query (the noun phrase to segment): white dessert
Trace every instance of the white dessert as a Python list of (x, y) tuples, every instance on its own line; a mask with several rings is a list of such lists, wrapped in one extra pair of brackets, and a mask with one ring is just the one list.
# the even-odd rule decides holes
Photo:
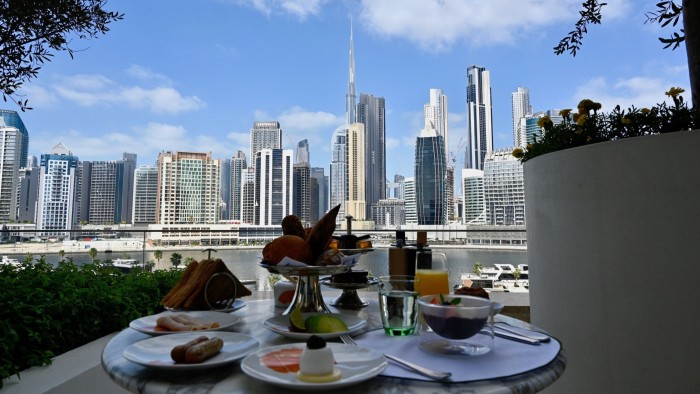
[(306, 348), (303, 351), (300, 358), (300, 370), (297, 376), (299, 380), (312, 383), (323, 383), (335, 381), (341, 379), (341, 372), (336, 368), (332, 350), (328, 347), (323, 339), (314, 335), (309, 338)]

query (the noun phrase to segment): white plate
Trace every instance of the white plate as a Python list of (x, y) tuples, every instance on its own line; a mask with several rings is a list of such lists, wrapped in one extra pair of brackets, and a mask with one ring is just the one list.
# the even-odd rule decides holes
[[(236, 361), (257, 350), (260, 343), (254, 338), (244, 334), (228, 332), (215, 332), (203, 333), (198, 331), (154, 337), (131, 344), (123, 352), (123, 356), (128, 360), (141, 365), (152, 368), (170, 370), (195, 370), (211, 368)], [(178, 345), (184, 344), (204, 334), (210, 338), (217, 337), (224, 341), (223, 347), (219, 353), (201, 363), (193, 364), (175, 364), (170, 355), (172, 348)]]
[(241, 369), (249, 376), (274, 385), (297, 390), (327, 390), (344, 387), (363, 382), (372, 378), (383, 372), (387, 365), (387, 361), (382, 354), (367, 348), (336, 343), (326, 344), (332, 349), (336, 363), (335, 367), (341, 372), (341, 379), (333, 382), (323, 383), (309, 383), (298, 380), (296, 373), (280, 373), (261, 364), (260, 358), (274, 351), (291, 348), (305, 348), (305, 343), (297, 343), (266, 348), (248, 356), (241, 362)]
[[(289, 315), (278, 315), (268, 319), (263, 322), (263, 326), (276, 333), (289, 338), (295, 339), (306, 340), (312, 335), (317, 335), (325, 339), (337, 338), (343, 335), (357, 331), (367, 324), (366, 320), (360, 318), (355, 316), (342, 314), (333, 313), (329, 315), (335, 316), (343, 320), (348, 327), (348, 331), (321, 334), (320, 332), (316, 334), (290, 331), (289, 326)], [(321, 313), (304, 313), (305, 317)]]
[(205, 311), (171, 312), (167, 311), (159, 314), (147, 316), (134, 320), (128, 326), (140, 332), (152, 335), (161, 335), (182, 333), (182, 331), (156, 331), (157, 319), (162, 316), (181, 314), (185, 314), (204, 323), (209, 323), (218, 322), (220, 327), (206, 330), (198, 330), (197, 332), (224, 330), (232, 326), (238, 322), (240, 318), (232, 314), (210, 311)]
[[(229, 308), (217, 309), (211, 311), (227, 313), (235, 311), (240, 309), (246, 306), (247, 304), (244, 300), (240, 299), (236, 299), (232, 305)], [(180, 312), (181, 311), (188, 311), (186, 310), (173, 309), (171, 308), (165, 307), (167, 310)]]

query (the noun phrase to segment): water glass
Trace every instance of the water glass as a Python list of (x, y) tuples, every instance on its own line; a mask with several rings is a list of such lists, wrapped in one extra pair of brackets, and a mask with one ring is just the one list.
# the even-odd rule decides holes
[(418, 293), (415, 288), (415, 278), (412, 276), (398, 276), (385, 276), (379, 278), (379, 300), (380, 312), (383, 326), (386, 334), (392, 336), (406, 336), (414, 333), (419, 315), (416, 300), (418, 297)]

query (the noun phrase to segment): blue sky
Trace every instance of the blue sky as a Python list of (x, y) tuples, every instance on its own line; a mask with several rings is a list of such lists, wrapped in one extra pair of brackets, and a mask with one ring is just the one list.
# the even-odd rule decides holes
[[(161, 150), (211, 151), (215, 158), (231, 157), (239, 148), (249, 155), (249, 131), (255, 121), (278, 120), (284, 131), (283, 146), (292, 150), (301, 139), (309, 139), (312, 166), (329, 168), (331, 134), (344, 120), (350, 26), (352, 17), (355, 49), (357, 92), (385, 97), (387, 110), (387, 176), (413, 174), (413, 147), (423, 125), (423, 105), (429, 101), (429, 88), (441, 88), (448, 97), (450, 147), (457, 169), (463, 167), (464, 151), (456, 149), (466, 137), (465, 94), (467, 68), (474, 64), (491, 70), (495, 148), (512, 147), (511, 93), (519, 86), (528, 87), (534, 110), (575, 107), (580, 99), (589, 98), (602, 103), (605, 112), (617, 105), (644, 107), (665, 100), (664, 92), (671, 86), (689, 87), (685, 46), (674, 51), (662, 49), (657, 37), (670, 35), (671, 30), (662, 30), (656, 25), (645, 24), (645, 12), (654, 11), (654, 1), (617, 0), (604, 7), (603, 24), (591, 27), (578, 56), (555, 56), (552, 49), (577, 21), (581, 0), (151, 0), (147, 1), (108, 2), (107, 8), (125, 13), (125, 19), (112, 24), (110, 32), (96, 40), (74, 41), (75, 59), (59, 52), (23, 90), (34, 109), (20, 114), (30, 133), (29, 154), (39, 156), (61, 141), (82, 160), (117, 160), (125, 152), (138, 153), (138, 165), (153, 164)], [(4, 108), (18, 109), (7, 103)]]

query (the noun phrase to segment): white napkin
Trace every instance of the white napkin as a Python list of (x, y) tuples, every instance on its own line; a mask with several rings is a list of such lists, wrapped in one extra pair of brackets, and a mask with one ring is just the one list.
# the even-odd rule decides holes
[[(554, 339), (547, 343), (536, 345), (525, 344), (496, 337), (494, 341), (494, 349), (482, 356), (447, 356), (434, 354), (423, 351), (418, 347), (421, 342), (435, 337), (435, 334), (424, 334), (412, 336), (398, 337), (387, 336), (382, 329), (366, 333), (355, 338), (357, 345), (386, 353), (432, 369), (452, 373), (451, 382), (462, 382), (505, 377), (529, 371), (547, 364), (555, 358), (559, 352), (561, 347), (558, 341)], [(393, 377), (426, 380), (430, 379), (402, 367), (390, 361), (387, 368), (381, 375)]]
[[(308, 264), (301, 262), (295, 260), (288, 257), (284, 257), (276, 266), (295, 267), (304, 267), (308, 266)], [(341, 257), (341, 261), (340, 265), (347, 266), (354, 266), (359, 260), (361, 254), (353, 254), (355, 255), (343, 256)]]

